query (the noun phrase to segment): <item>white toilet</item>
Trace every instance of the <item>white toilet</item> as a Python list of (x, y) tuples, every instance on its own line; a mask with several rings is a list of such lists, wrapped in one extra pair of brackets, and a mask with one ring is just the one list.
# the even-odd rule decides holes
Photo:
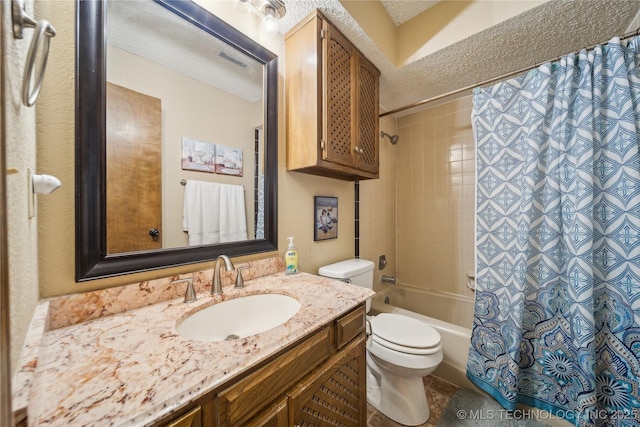
[[(401, 424), (413, 426), (425, 423), (430, 415), (422, 378), (435, 370), (442, 360), (442, 346), (439, 333), (432, 327), (419, 320), (398, 314), (382, 313), (375, 316), (367, 316), (368, 323), (367, 332), (369, 336), (367, 340), (367, 400), (384, 415)], [(373, 277), (374, 263), (368, 260), (352, 259), (325, 266), (319, 269), (319, 275), (341, 280), (372, 289), (373, 285)], [(367, 314), (370, 307), (369, 299), (366, 303)]]

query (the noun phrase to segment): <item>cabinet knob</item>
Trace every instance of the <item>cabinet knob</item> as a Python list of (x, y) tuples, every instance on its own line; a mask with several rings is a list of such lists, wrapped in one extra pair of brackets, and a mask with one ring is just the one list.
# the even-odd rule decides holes
[(365, 151), (363, 149), (357, 146), (355, 148), (354, 146), (354, 151), (357, 153), (361, 154)]

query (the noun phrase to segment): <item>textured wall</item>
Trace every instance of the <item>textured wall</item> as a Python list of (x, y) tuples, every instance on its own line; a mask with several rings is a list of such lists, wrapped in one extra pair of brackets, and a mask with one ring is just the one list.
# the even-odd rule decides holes
[[(23, 40), (15, 40), (11, 31), (11, 16), (7, 12), (10, 8), (3, 8), (2, 54), (6, 70), (6, 79), (4, 83), (5, 97), (2, 107), (6, 115), (6, 164), (7, 168), (15, 168), (18, 172), (7, 176), (7, 189), (9, 260), (11, 366), (15, 366), (38, 299), (37, 223), (37, 218), (28, 219), (28, 179), (27, 168), (36, 171), (35, 152), (36, 148), (35, 125), (35, 110), (21, 105), (21, 87), (26, 55), (34, 30), (25, 30)], [(27, 12), (33, 16), (33, 3), (28, 1), (26, 5)]]

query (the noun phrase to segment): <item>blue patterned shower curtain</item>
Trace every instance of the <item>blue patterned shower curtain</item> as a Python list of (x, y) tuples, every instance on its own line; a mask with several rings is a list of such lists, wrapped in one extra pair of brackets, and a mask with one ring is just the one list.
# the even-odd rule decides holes
[(616, 38), (604, 46), (563, 57), (558, 63), (546, 64), (522, 76), (477, 91), (474, 95), (473, 125), (477, 146), (477, 285), (473, 331), (467, 370), (468, 379), (491, 395), (507, 409), (514, 409), (518, 402), (545, 409), (578, 425), (640, 426), (640, 160), (639, 156), (640, 112), (639, 37), (625, 43)]

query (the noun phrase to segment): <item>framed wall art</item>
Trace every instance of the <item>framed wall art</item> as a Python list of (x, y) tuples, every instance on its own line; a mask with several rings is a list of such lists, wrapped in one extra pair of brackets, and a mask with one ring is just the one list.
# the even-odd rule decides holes
[(314, 214), (315, 216), (314, 241), (319, 241), (337, 238), (338, 228), (338, 198), (336, 197), (314, 196)]
[(215, 144), (210, 142), (202, 141), (186, 137), (182, 137), (182, 155), (181, 164), (183, 170), (187, 170), (212, 173), (215, 173), (215, 166), (214, 164), (216, 148)]
[(241, 149), (216, 144), (215, 163), (215, 172), (219, 174), (233, 175), (243, 177), (243, 153)]

